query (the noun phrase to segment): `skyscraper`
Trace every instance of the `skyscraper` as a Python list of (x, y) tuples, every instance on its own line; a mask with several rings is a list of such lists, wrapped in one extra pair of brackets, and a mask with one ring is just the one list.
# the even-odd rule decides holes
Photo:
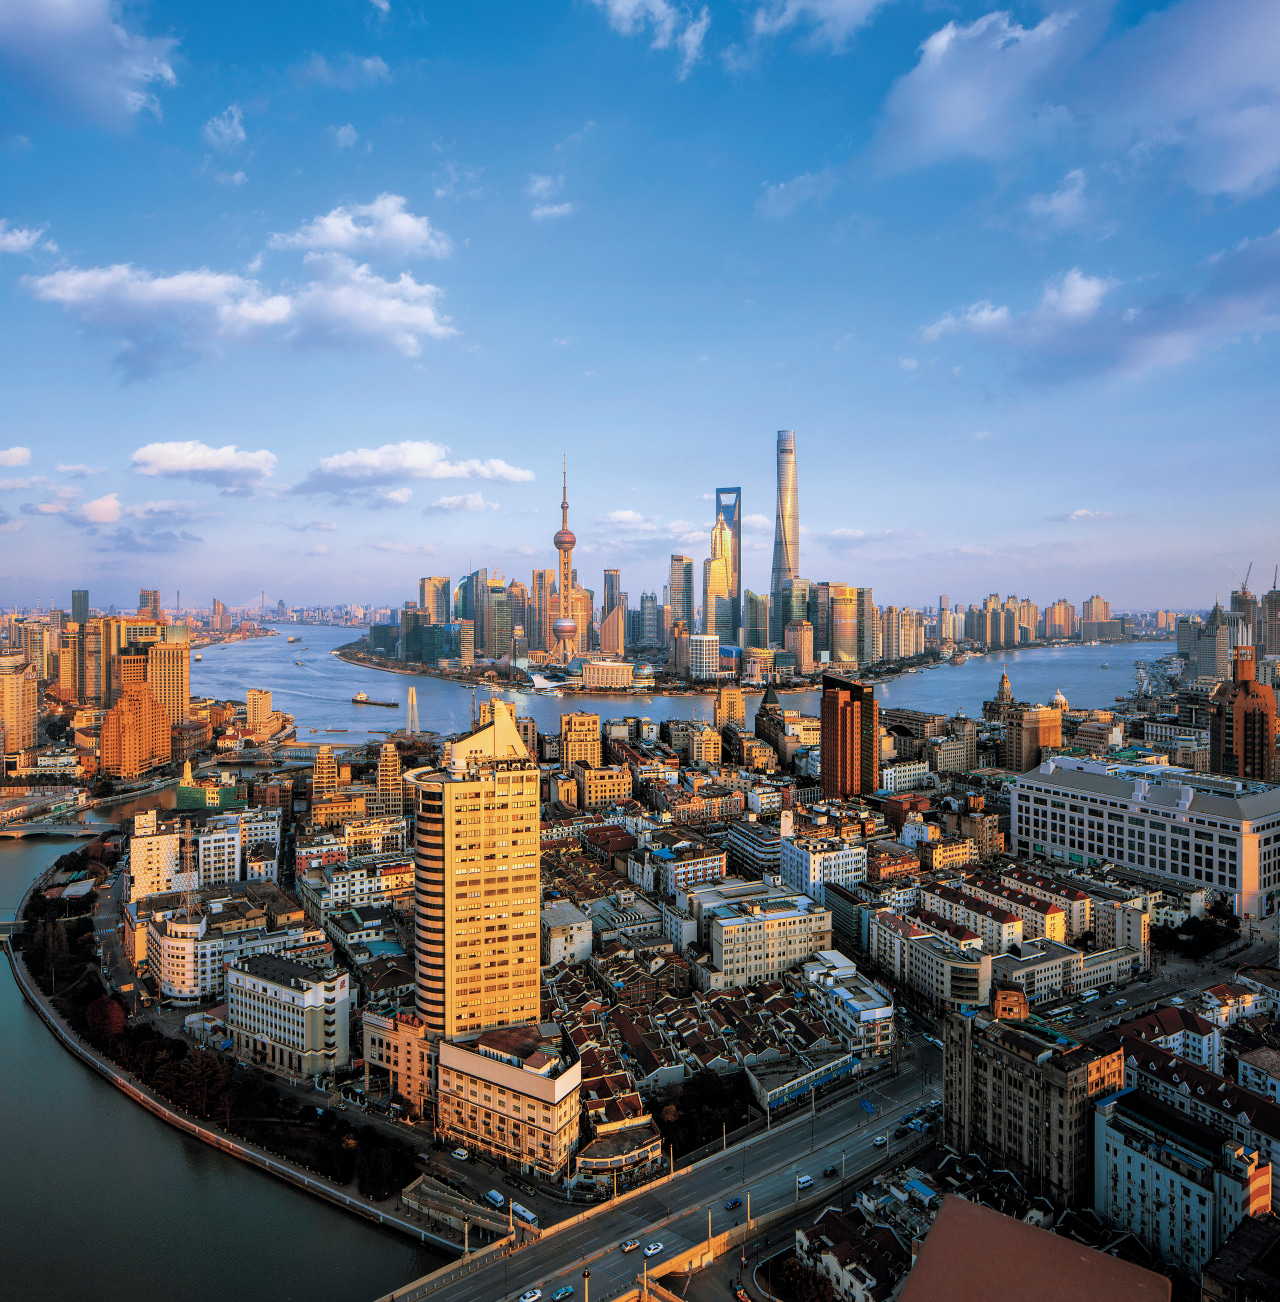
[(1212, 772), (1236, 778), (1269, 783), (1274, 780), (1276, 719), (1276, 703), (1273, 687), (1256, 682), (1255, 646), (1241, 645), (1234, 649), (1232, 681), (1220, 683), (1211, 700), (1209, 710), (1210, 736), (1210, 768)]
[(513, 635), (517, 627), (522, 628), (528, 647), (530, 634), (529, 625), (529, 597), (528, 590), (522, 582), (514, 578), (507, 584), (507, 603), (510, 614), (511, 627)]
[(450, 596), (450, 581), (448, 577), (438, 576), (420, 577), (418, 607), (423, 612), (422, 623), (444, 623), (450, 620), (449, 600)]
[(526, 629), (530, 650), (552, 650), (551, 626), (553, 622), (553, 594), (556, 570), (539, 568), (532, 571), (532, 585), (529, 593), (527, 615), (528, 625)]
[(858, 664), (858, 589), (850, 585), (830, 584), (829, 589), (829, 641), (828, 650), (832, 664)]
[(539, 770), (521, 739), (508, 704), (494, 700), (492, 722), (447, 747), (445, 765), (439, 769), (417, 769), (404, 776), (415, 803), (415, 935), (418, 1011), (431, 1038), (535, 1021), (539, 1013)]
[(732, 612), (732, 626), (728, 637), (722, 635), (721, 641), (736, 645), (740, 643), (742, 627), (741, 548), (741, 489), (737, 487), (715, 489), (715, 503), (717, 518), (723, 518), (730, 534), (730, 549), (728, 556), (730, 562), (729, 585), (729, 596)]
[(655, 647), (661, 645), (660, 637), (658, 604), (655, 593), (642, 593), (640, 608), (640, 628), (639, 643), (645, 647)]
[(695, 596), (692, 558), (678, 554), (673, 554), (670, 559), (669, 581), (671, 620), (672, 627), (678, 622), (683, 622), (687, 630), (692, 631), (694, 626), (694, 614)]
[(160, 595), (158, 590), (148, 590), (144, 589), (140, 591), (138, 609), (139, 616), (146, 616), (158, 620), (160, 616)]
[(770, 615), (770, 602), (767, 596), (746, 590), (744, 601), (743, 647), (767, 648), (769, 641)]
[(825, 651), (830, 653), (830, 593), (832, 585), (828, 582), (815, 582), (810, 584), (808, 603), (808, 620), (813, 628), (813, 650), (815, 654)]
[[(147, 648), (146, 679), (155, 700), (164, 710), (171, 725), (188, 722), (190, 715), (190, 646), (187, 641), (167, 641), (151, 643)], [(186, 625), (169, 626), (186, 633)]]
[(874, 792), (879, 786), (879, 730), (878, 707), (872, 685), (824, 674), (821, 704), (821, 782), (823, 795), (828, 798), (845, 799)]
[(620, 571), (616, 569), (604, 569), (603, 616), (607, 617), (618, 604), (620, 591)]
[[(39, 701), (37, 671), (21, 652), (0, 655), (0, 756), (7, 756), (16, 768), (16, 759), (24, 752), (34, 750), (37, 743), (38, 715)], [(0, 762), (0, 773), (6, 766)]]
[(733, 644), (735, 633), (733, 613), (734, 602), (732, 594), (732, 566), (733, 540), (732, 533), (723, 515), (719, 515), (711, 533), (711, 556), (703, 562), (703, 633), (716, 633), (722, 644)]
[(71, 619), (75, 624), (84, 625), (89, 619), (89, 594), (87, 590), (73, 590), (71, 596)]
[(794, 431), (783, 430), (777, 433), (777, 489), (775, 535), (770, 593), (771, 605), (770, 639), (781, 645), (786, 619), (779, 619), (783, 609), (780, 599), (783, 588), (799, 575), (799, 522)]
[(574, 576), (572, 553), (577, 539), (568, 526), (567, 469), (564, 475), (562, 499), (562, 525), (552, 539), (558, 553), (558, 615), (551, 630), (557, 644), (557, 658), (562, 665), (568, 663), (578, 652), (580, 627), (574, 616)]

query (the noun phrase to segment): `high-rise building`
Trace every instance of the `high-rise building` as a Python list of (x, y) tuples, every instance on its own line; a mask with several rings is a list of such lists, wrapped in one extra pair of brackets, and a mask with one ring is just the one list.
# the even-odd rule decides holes
[(879, 785), (879, 709), (872, 685), (824, 674), (822, 682), (820, 755), (822, 792), (826, 798), (845, 799), (876, 791)]
[(35, 748), (38, 734), (38, 679), (36, 669), (22, 653), (0, 654), (0, 753), (6, 758), (0, 769), (16, 766), (19, 757)]
[(1110, 619), (1110, 609), (1109, 602), (1105, 600), (1099, 595), (1095, 594), (1083, 603), (1081, 614), (1081, 622), (1103, 622)]
[(1230, 597), (1230, 611), (1240, 616), (1239, 622), (1247, 628), (1247, 634), (1238, 634), (1232, 645), (1243, 643), (1255, 644), (1259, 641), (1258, 630), (1260, 619), (1260, 604), (1257, 597), (1242, 583), (1240, 589), (1232, 591)]
[(106, 712), (101, 729), (100, 748), (102, 771), (114, 777), (131, 779), (169, 762), (171, 754), (171, 725), (167, 712), (155, 699), (146, 681), (129, 683), (123, 690), (119, 700)]
[(578, 761), (598, 767), (602, 762), (600, 715), (592, 713), (577, 712), (560, 715), (560, 766), (567, 771)]
[(807, 619), (813, 627), (813, 649), (816, 654), (831, 651), (830, 636), (830, 595), (832, 584), (828, 582), (810, 583)]
[(404, 796), (399, 753), (394, 743), (386, 741), (380, 748), (376, 777), (378, 815), (385, 817), (402, 817), (404, 812)]
[(312, 792), (313, 802), (323, 797), (335, 794), (338, 786), (338, 774), (336, 760), (332, 747), (326, 745), (318, 748), (313, 763)]
[(418, 608), (422, 613), (422, 623), (442, 623), (450, 621), (450, 578), (442, 576), (420, 577), (419, 584)]
[(1022, 774), (1040, 766), (1045, 748), (1057, 748), (1062, 746), (1062, 710), (1058, 707), (1031, 706), (1010, 706), (1004, 717), (1005, 731), (1003, 746), (1003, 766), (1011, 772)]
[(729, 596), (732, 612), (732, 627), (721, 640), (734, 645), (740, 645), (742, 621), (741, 557), (742, 553), (741, 535), (742, 515), (740, 486), (715, 489), (715, 506), (717, 519), (723, 519), (729, 531), (730, 541), (728, 556), (730, 563)]
[(607, 656), (619, 656), (624, 653), (626, 642), (626, 622), (627, 610), (625, 604), (617, 604), (604, 617), (600, 626), (599, 636), (601, 653)]
[(566, 664), (577, 654), (586, 629), (575, 617), (573, 595), (575, 586), (572, 553), (577, 539), (568, 526), (567, 470), (563, 482), (561, 529), (554, 535), (553, 541), (558, 553), (557, 592), (558, 596), (557, 615), (551, 630), (556, 643), (558, 663)]
[(812, 674), (814, 668), (813, 633), (812, 625), (807, 621), (790, 621), (784, 631), (784, 648), (795, 655), (797, 672), (802, 675)]
[(1275, 656), (1280, 654), (1280, 567), (1278, 567), (1271, 590), (1262, 597), (1260, 608), (1257, 641), (1262, 654)]
[(829, 616), (828, 650), (831, 663), (858, 665), (858, 588), (842, 584), (830, 584), (828, 588)]
[(669, 600), (672, 626), (680, 622), (690, 631), (694, 628), (694, 613), (695, 600), (693, 562), (691, 558), (678, 554), (672, 554), (670, 558), (669, 573)]
[[(147, 648), (146, 663), (146, 680), (156, 701), (162, 706), (171, 724), (187, 723), (190, 718), (190, 644), (185, 641), (165, 641), (152, 642)], [(166, 632), (187, 632), (185, 625), (166, 626)]]
[(1195, 629), (1192, 659), (1193, 676), (1212, 678), (1220, 680), (1227, 678), (1231, 672), (1230, 655), (1230, 624), (1220, 604), (1216, 604), (1207, 620)]
[(415, 934), (418, 1012), (432, 1038), (537, 1021), (539, 1014), (539, 768), (525, 748), (506, 702), (494, 701), (494, 720), (470, 735), (448, 745), (443, 768), (414, 770), (404, 776), (415, 800)]
[(744, 597), (743, 647), (766, 649), (769, 644), (770, 610), (770, 597), (747, 590)]
[(620, 570), (614, 569), (604, 569), (603, 610), (603, 615), (607, 617), (618, 604), (621, 591), (620, 582)]
[(513, 637), (517, 628), (522, 631), (527, 648), (529, 635), (528, 590), (522, 582), (514, 578), (507, 584), (506, 597)]
[(484, 602), (484, 622), (486, 633), (485, 656), (495, 659), (510, 655), (513, 622), (508, 601), (507, 587), (501, 578), (493, 578), (486, 582), (482, 591)]
[(737, 687), (722, 685), (718, 691), (714, 709), (714, 725), (718, 730), (734, 723), (743, 729), (746, 725), (746, 707), (742, 689)]
[(553, 649), (551, 626), (554, 621), (553, 608), (553, 595), (556, 573), (554, 569), (533, 569), (532, 574), (532, 585), (529, 593), (527, 614), (528, 624), (526, 632), (531, 650), (549, 651)]
[(859, 587), (857, 591), (857, 663), (861, 667), (880, 662), (883, 658), (882, 634), (878, 609), (875, 604), (872, 587)]
[[(1065, 598), (1060, 598), (1045, 609), (1044, 616), (1045, 629), (1044, 633), (1046, 640), (1067, 639), (1075, 635), (1077, 628), (1076, 612), (1072, 603)], [(986, 635), (976, 639), (992, 645)]]
[(71, 621), (82, 626), (89, 620), (89, 594), (87, 590), (73, 590), (71, 596)]
[(795, 432), (783, 430), (777, 433), (777, 480), (775, 537), (770, 591), (771, 607), (770, 642), (780, 646), (787, 619), (781, 617), (783, 609), (780, 600), (783, 589), (799, 575), (799, 522), (795, 443)]
[(711, 554), (703, 563), (703, 633), (715, 633), (721, 643), (732, 644), (735, 636), (734, 602), (732, 590), (733, 577), (732, 572), (733, 542), (732, 531), (721, 514), (712, 529), (710, 542)]
[(1232, 680), (1219, 685), (1210, 702), (1210, 768), (1211, 772), (1241, 779), (1270, 783), (1275, 780), (1276, 703), (1273, 687), (1256, 682), (1255, 647), (1243, 644), (1235, 648)]
[(248, 728), (255, 731), (264, 725), (272, 712), (272, 694), (269, 689), (249, 688), (246, 693), (246, 720)]
[(140, 591), (138, 607), (138, 615), (148, 617), (155, 620), (160, 620), (160, 595), (158, 590), (148, 590), (144, 589)]
[(662, 645), (659, 628), (659, 611), (655, 593), (641, 593), (639, 645), (649, 648)]

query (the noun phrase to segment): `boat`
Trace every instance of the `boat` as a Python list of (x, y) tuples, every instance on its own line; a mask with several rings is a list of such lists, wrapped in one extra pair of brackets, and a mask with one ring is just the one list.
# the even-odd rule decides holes
[(202, 661), (202, 655), (199, 653), (195, 653), (194, 660), (198, 662)]
[(300, 667), (304, 664), (300, 661), (295, 661), (295, 665), (296, 665)]
[(296, 636), (290, 636), (287, 640), (287, 644), (291, 644), (296, 643), (300, 641), (300, 637)]
[(349, 731), (347, 728), (337, 728), (329, 727), (324, 729), (324, 733), (345, 733)]
[(386, 708), (399, 708), (399, 702), (391, 701), (382, 701), (371, 699), (365, 692), (361, 691), (351, 698), (352, 703), (358, 705), (365, 705), (378, 706)]
[(1101, 669), (1109, 669), (1109, 662), (1101, 662)]

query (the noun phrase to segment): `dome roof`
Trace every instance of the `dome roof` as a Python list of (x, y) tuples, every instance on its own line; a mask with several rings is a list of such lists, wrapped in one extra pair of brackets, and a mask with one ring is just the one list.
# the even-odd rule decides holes
[(1069, 708), (1067, 699), (1059, 687), (1052, 701), (1053, 707), (1065, 710)]
[(552, 627), (553, 635), (559, 640), (571, 640), (578, 632), (576, 621), (571, 618), (556, 619)]
[(557, 549), (563, 551), (572, 550), (576, 543), (576, 537), (571, 530), (565, 529), (561, 529), (554, 535), (553, 542)]

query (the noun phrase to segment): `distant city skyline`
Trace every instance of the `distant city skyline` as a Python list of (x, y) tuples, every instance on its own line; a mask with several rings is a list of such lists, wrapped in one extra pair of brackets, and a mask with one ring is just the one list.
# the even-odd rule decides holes
[(89, 587), (123, 606), (141, 561), (156, 588), (300, 602), (321, 595), (393, 603), (425, 572), (518, 574), (554, 563), (546, 542), (562, 455), (570, 460), (580, 572), (620, 568), (624, 591), (658, 591), (672, 551), (692, 556), (699, 579), (720, 485), (741, 486), (742, 591), (769, 591), (775, 430), (795, 429), (800, 450), (801, 576), (864, 587), (900, 606), (1014, 593), (1046, 601), (1103, 591), (1117, 607), (1188, 607), (1280, 562), (1270, 513), (1241, 504), (1242, 477), (1216, 464), (1248, 465), (1247, 496), (1266, 502), (1280, 483), (1273, 447), (1280, 284), (1280, 189), (1269, 106), (1279, 102), (1277, 8), (1257, 0), (1196, 0), (1007, 13), (967, 0), (946, 9), (898, 4), (583, 4), (459, 6), (363, 4), (314, 13), (306, 24), (265, 23), (236, 3), (214, 15), (86, 8), (83, 22), (0, 29), (6, 198), (0, 202), (0, 303), (8, 381), (0, 437), (0, 606)]

